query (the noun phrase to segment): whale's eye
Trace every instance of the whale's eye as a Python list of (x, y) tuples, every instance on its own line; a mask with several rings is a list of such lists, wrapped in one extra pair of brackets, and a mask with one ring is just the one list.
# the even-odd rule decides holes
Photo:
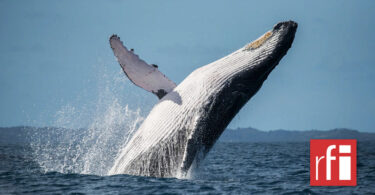
[(245, 49), (248, 50), (255, 49), (261, 46), (265, 41), (271, 37), (272, 33), (273, 32), (269, 31), (267, 32), (256, 40), (246, 46)]

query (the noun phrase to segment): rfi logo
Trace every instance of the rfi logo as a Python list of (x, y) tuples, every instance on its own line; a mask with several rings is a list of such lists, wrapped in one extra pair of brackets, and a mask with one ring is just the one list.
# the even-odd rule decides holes
[(310, 140), (310, 186), (356, 186), (356, 155), (356, 144), (357, 144), (356, 140), (349, 139), (339, 140), (318, 139), (314, 140)]

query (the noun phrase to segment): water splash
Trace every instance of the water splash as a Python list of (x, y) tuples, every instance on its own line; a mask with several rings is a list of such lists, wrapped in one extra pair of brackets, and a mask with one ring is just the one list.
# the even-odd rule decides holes
[[(35, 130), (31, 135), (31, 147), (33, 151), (35, 159), (43, 171), (47, 172), (54, 171), (64, 173), (76, 173), (85, 174), (106, 175), (108, 171), (112, 166), (120, 149), (124, 147), (133, 133), (144, 119), (141, 108), (132, 109), (128, 105), (121, 102), (122, 97), (127, 81), (122, 72), (114, 74), (109, 74), (105, 71), (101, 71), (98, 87), (98, 98), (83, 105), (77, 106), (70, 104), (65, 105), (56, 113), (54, 127)], [(76, 128), (79, 127), (86, 126), (86, 128)]]
[[(104, 113), (98, 115), (88, 129), (70, 129), (61, 127), (59, 128), (48, 128), (44, 131), (37, 130), (33, 135), (31, 146), (34, 150), (34, 155), (41, 168), (46, 172), (53, 171), (64, 173), (77, 173), (86, 174), (105, 175), (113, 163), (118, 152), (127, 142), (132, 133), (137, 129), (143, 118), (140, 114), (140, 110), (133, 111), (127, 106), (122, 106), (115, 100)], [(62, 118), (70, 117), (71, 111), (76, 109), (73, 107), (69, 107), (68, 112), (64, 113)]]

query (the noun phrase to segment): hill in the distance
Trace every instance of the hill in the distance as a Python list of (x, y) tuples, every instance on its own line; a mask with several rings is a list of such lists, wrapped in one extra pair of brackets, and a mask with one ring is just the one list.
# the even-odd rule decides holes
[[(355, 139), (359, 141), (375, 141), (375, 133), (361, 132), (356, 130), (344, 129), (344, 128), (329, 130), (318, 130), (298, 131), (282, 130), (262, 131), (252, 128), (239, 128), (235, 129), (226, 129), (218, 141), (225, 142), (307, 142), (311, 139)], [(81, 129), (75, 130), (51, 127), (46, 127), (40, 128), (19, 126), (21, 127), (14, 127), (0, 128), (0, 144), (21, 144), (30, 142), (32, 138), (30, 136), (37, 132), (38, 135), (49, 134), (53, 132), (57, 134), (71, 133), (73, 131), (81, 136), (85, 136), (85, 130)], [(42, 136), (37, 139), (48, 142), (57, 142), (62, 140), (42, 140), (45, 139), (53, 139), (55, 136), (48, 136), (45, 138)]]
[(307, 142), (311, 139), (356, 139), (359, 141), (375, 141), (375, 133), (361, 132), (355, 130), (340, 128), (329, 130), (316, 130), (298, 131), (282, 130), (262, 131), (252, 128), (238, 128), (236, 129), (229, 129), (225, 130), (221, 137), (219, 141), (228, 142)]

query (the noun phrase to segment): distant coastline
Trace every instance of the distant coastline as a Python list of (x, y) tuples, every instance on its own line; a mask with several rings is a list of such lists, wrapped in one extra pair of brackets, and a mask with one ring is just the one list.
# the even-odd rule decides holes
[[(363, 132), (356, 130), (340, 128), (329, 130), (307, 130), (303, 131), (293, 130), (286, 130), (278, 129), (280, 130), (263, 131), (249, 127), (248, 128), (226, 129), (223, 133), (218, 141), (221, 142), (307, 142), (311, 139), (356, 139), (359, 141), (375, 141), (375, 133)], [(63, 133), (68, 129), (52, 127), (39, 127), (19, 126), (17, 127), (0, 127), (0, 144), (22, 144), (29, 143), (32, 139), (32, 135), (38, 134), (41, 135), (53, 132), (59, 134)], [(85, 133), (85, 129), (77, 129), (77, 134), (84, 135)], [(59, 140), (44, 140), (50, 142), (57, 141)], [(68, 132), (72, 132), (71, 128)], [(42, 137), (37, 139), (44, 139)]]
[(263, 131), (250, 127), (248, 128), (227, 129), (221, 136), (219, 141), (228, 142), (307, 142), (311, 139), (356, 139), (359, 141), (375, 141), (375, 133), (361, 132), (357, 130), (342, 128), (338, 128), (330, 130), (306, 130), (302, 131), (294, 130), (283, 130), (283, 129), (267, 131)]

